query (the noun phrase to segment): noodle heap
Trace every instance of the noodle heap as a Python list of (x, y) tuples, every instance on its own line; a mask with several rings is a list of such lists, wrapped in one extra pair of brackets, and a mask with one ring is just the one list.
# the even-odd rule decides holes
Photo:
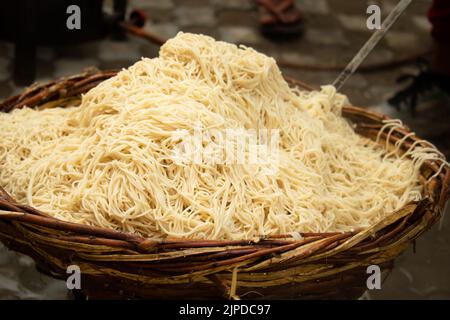
[[(25, 107), (0, 116), (0, 184), (19, 202), (29, 204), (61, 220), (141, 234), (148, 237), (170, 236), (203, 239), (249, 239), (256, 236), (295, 232), (347, 231), (359, 227), (368, 227), (412, 200), (421, 198), (421, 188), (418, 182), (420, 160), (408, 160), (355, 133), (350, 125), (341, 115), (341, 108), (348, 101), (331, 86), (322, 87), (321, 91), (305, 92), (289, 87), (273, 59), (251, 49), (217, 41), (207, 36), (180, 33), (161, 47), (159, 58), (145, 58), (95, 87), (83, 96), (79, 106), (38, 110)], [(181, 129), (191, 133), (199, 123), (203, 129), (276, 129), (280, 130), (278, 169), (268, 174), (262, 169), (275, 164), (242, 163), (224, 164), (198, 163), (178, 163), (173, 160), (173, 151), (178, 142), (174, 133)]]

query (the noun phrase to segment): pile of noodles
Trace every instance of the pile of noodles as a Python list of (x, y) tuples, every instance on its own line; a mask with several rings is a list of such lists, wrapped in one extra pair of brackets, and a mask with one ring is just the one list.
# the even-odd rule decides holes
[[(414, 161), (386, 151), (383, 146), (358, 135), (340, 114), (347, 98), (336, 93), (333, 87), (327, 86), (316, 92), (302, 92), (288, 86), (274, 60), (252, 49), (217, 41), (207, 36), (181, 33), (161, 47), (159, 57), (152, 59), (145, 58), (95, 87), (83, 96), (79, 107), (45, 109), (40, 110), (24, 108), (0, 115), (0, 185), (19, 202), (29, 204), (61, 220), (141, 234), (150, 237), (172, 236), (205, 239), (240, 239), (281, 233), (343, 231), (370, 226), (407, 203), (421, 197), (421, 187), (418, 182), (419, 168), (423, 161), (441, 155), (425, 150)], [(199, 127), (203, 130), (279, 130), (277, 157), (267, 154), (265, 162), (221, 163), (185, 161), (174, 161), (174, 151), (180, 143), (180, 132), (192, 134)], [(244, 146), (244, 154), (249, 158), (252, 151)], [(396, 123), (387, 123), (387, 130), (394, 127)]]

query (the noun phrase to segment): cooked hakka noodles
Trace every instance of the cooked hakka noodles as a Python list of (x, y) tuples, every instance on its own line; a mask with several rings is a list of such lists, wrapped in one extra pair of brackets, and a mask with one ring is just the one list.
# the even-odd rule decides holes
[[(410, 201), (421, 198), (422, 188), (419, 182), (419, 168), (424, 160), (441, 158), (440, 154), (432, 147), (412, 152), (412, 160), (394, 150), (386, 150), (383, 140), (377, 143), (355, 133), (350, 123), (341, 116), (341, 108), (349, 102), (331, 86), (325, 86), (319, 91), (308, 92), (289, 87), (273, 59), (250, 48), (217, 41), (208, 36), (180, 33), (163, 45), (157, 58), (145, 58), (100, 84), (82, 96), (79, 106), (63, 108), (23, 108), (0, 114), (0, 185), (20, 203), (31, 205), (52, 216), (67, 221), (135, 233), (151, 238), (176, 237), (203, 239), (249, 239), (257, 236), (303, 232), (345, 231), (371, 226)], [(176, 162), (173, 155), (178, 142), (176, 133), (183, 130), (192, 134), (199, 123), (203, 130), (258, 130), (262, 128), (279, 131), (278, 161), (232, 163)], [(384, 132), (389, 132), (398, 122), (388, 122)], [(245, 147), (244, 153), (248, 156), (251, 150)]]

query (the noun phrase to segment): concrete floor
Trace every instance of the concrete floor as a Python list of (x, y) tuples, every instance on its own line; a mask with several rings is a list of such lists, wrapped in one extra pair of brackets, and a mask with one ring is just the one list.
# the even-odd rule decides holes
[[(258, 30), (258, 16), (254, 1), (248, 0), (164, 0), (152, 1), (132, 0), (129, 7), (140, 8), (146, 11), (150, 20), (146, 28), (165, 37), (174, 36), (179, 30), (206, 34), (231, 42), (246, 44), (276, 58), (281, 66), (296, 63), (308, 66), (327, 66), (336, 71), (313, 71), (309, 68), (305, 69), (282, 67), (284, 73), (315, 85), (328, 84), (337, 76), (339, 68), (346, 64), (371, 34), (365, 26), (367, 2), (358, 0), (296, 0), (297, 4), (303, 11), (307, 20), (306, 33), (302, 38), (285, 42), (273, 42), (262, 37)], [(450, 299), (450, 215), (418, 240), (415, 255), (411, 248), (397, 260), (394, 271), (383, 284), (382, 289), (368, 292), (363, 298), (368, 299)], [(101, 69), (127, 67), (142, 56), (155, 57), (159, 51), (157, 47), (142, 40), (131, 37), (125, 42), (116, 42), (109, 40), (78, 46), (59, 48), (40, 48), (38, 54), (37, 81), (44, 81), (77, 73), (88, 67), (95, 66)], [(400, 118), (413, 129), (421, 133), (443, 148), (450, 148), (450, 108), (439, 109), (439, 115), (413, 118), (405, 111), (397, 112), (384, 101), (400, 88), (395, 79), (404, 72), (416, 71), (411, 64), (398, 67), (355, 74), (342, 90), (355, 105), (368, 107)], [(366, 65), (383, 63), (418, 55), (429, 50), (431, 43), (429, 33), (430, 27), (426, 19), (426, 11), (431, 2), (426, 0), (416, 0), (387, 36), (366, 61)], [(68, 299), (64, 282), (55, 281), (37, 273), (31, 260), (8, 251), (0, 245), (0, 299), (25, 298), (29, 299), (48, 298)], [(11, 74), (13, 49), (11, 45), (0, 42), (0, 100), (24, 89), (14, 85)], [(396, 0), (370, 1), (380, 4), (384, 15), (391, 10)]]

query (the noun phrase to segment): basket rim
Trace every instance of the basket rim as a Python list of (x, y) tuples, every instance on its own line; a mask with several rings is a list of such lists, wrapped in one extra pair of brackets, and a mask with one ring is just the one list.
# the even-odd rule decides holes
[[(228, 240), (215, 240), (167, 237), (158, 240), (144, 237), (140, 235), (111, 229), (68, 222), (58, 219), (30, 206), (17, 203), (0, 185), (0, 204), (3, 208), (0, 212), (0, 220), (20, 221), (28, 224), (57, 229), (94, 237), (105, 245), (130, 247), (129, 243), (136, 245), (139, 252), (147, 252), (155, 250), (155, 247), (191, 248), (255, 244), (263, 242), (268, 245), (291, 245), (285, 242), (300, 242), (304, 240), (295, 240), (293, 234), (280, 234), (256, 237), (252, 239)], [(41, 84), (36, 84), (31, 86), (18, 95), (12, 96), (0, 103), (0, 112), (8, 112), (16, 108), (20, 108), (26, 105), (33, 107), (51, 102), (66, 101), (87, 91), (102, 81), (117, 74), (116, 70), (102, 71), (90, 69), (84, 73)], [(371, 135), (378, 132), (379, 123), (393, 118), (378, 112), (372, 111), (351, 105), (345, 105), (342, 110), (342, 116), (353, 122), (359, 119), (363, 119), (369, 122), (356, 125), (355, 130), (358, 134)], [(435, 188), (439, 187), (440, 191), (436, 196), (437, 202), (430, 196), (426, 196), (421, 200), (408, 202), (405, 207), (411, 206), (418, 207), (431, 203), (439, 214), (449, 197), (450, 169), (446, 166), (440, 174), (433, 178), (432, 184)], [(347, 232), (299, 233), (302, 238), (333, 239), (340, 236), (351, 237), (369, 230), (374, 230), (379, 225), (383, 225), (405, 209), (401, 208), (389, 214), (374, 226), (352, 230)], [(294, 78), (285, 77), (288, 83), (305, 90), (317, 90), (317, 88)], [(398, 135), (408, 135), (411, 131), (404, 126), (395, 130), (391, 136), (395, 139), (399, 139)], [(427, 146), (423, 140), (414, 135), (405, 140), (405, 146), (409, 146), (415, 142)], [(436, 173), (439, 168), (436, 162), (427, 160), (427, 164), (432, 173)], [(404, 216), (400, 216), (390, 223), (393, 223)], [(79, 241), (90, 242), (85, 239), (79, 238)]]

